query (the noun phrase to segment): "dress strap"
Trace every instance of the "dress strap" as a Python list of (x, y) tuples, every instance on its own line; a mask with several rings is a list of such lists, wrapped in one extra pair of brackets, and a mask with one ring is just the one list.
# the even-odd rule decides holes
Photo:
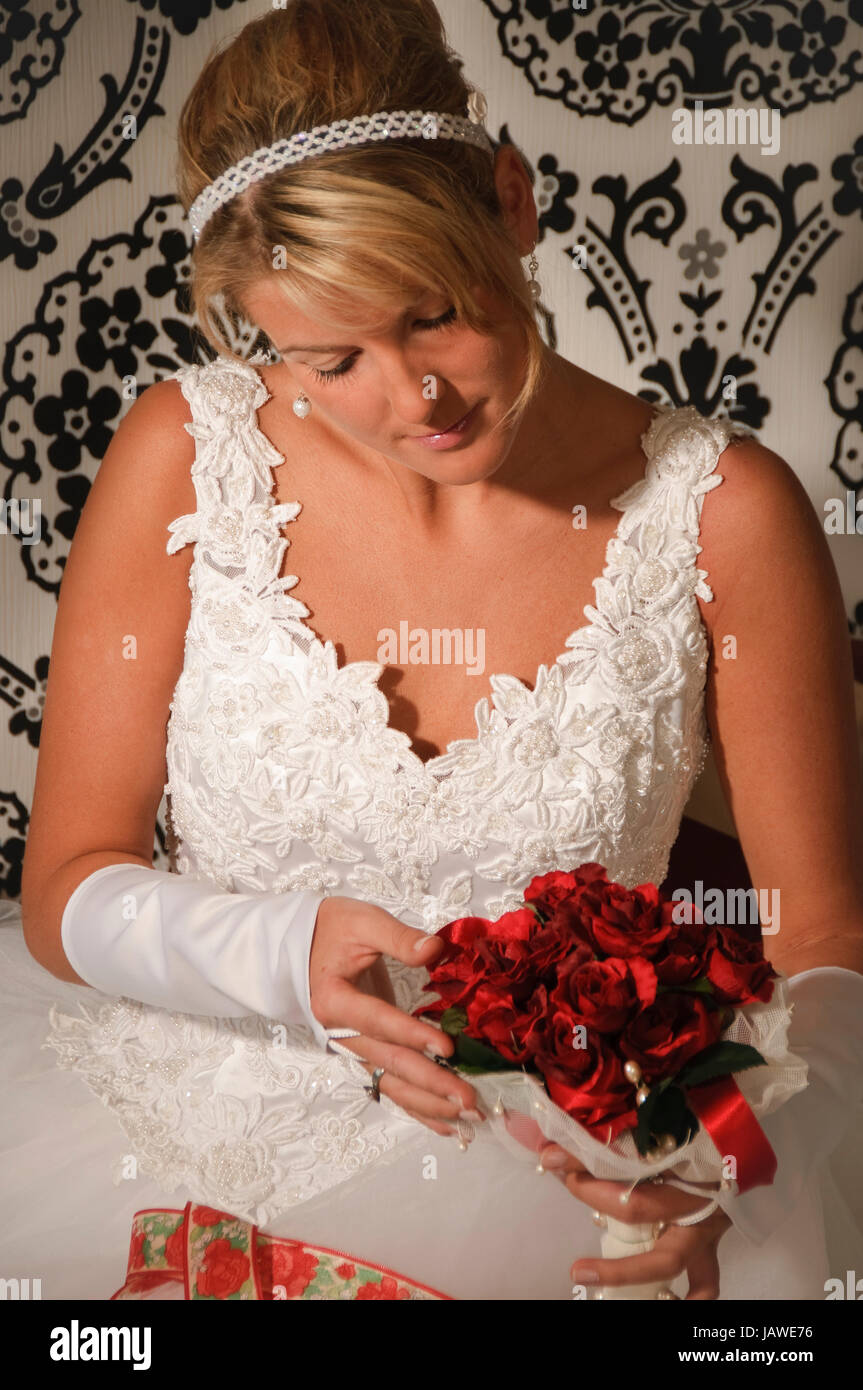
[(257, 409), (270, 397), (265, 384), (249, 364), (220, 357), (206, 365), (192, 364), (179, 369), (169, 378), (179, 382), (193, 418), (184, 428), (196, 440), (196, 455), (191, 471), (198, 509), (171, 522), (167, 553), (171, 555), (190, 542), (197, 542), (209, 564), (231, 574), (242, 571), (247, 564), (255, 532), (262, 532), (272, 540), (273, 528), (294, 517), (300, 506), (287, 503), (274, 508), (266, 504), (272, 485), (272, 470), (283, 458), (257, 427)]
[(692, 405), (680, 407), (660, 406), (640, 440), (648, 463), (643, 477), (611, 501), (623, 513), (611, 555), (612, 568), (632, 570), (637, 559), (639, 573), (632, 576), (641, 598), (649, 603), (655, 589), (666, 589), (669, 569), (676, 571), (679, 580), (690, 573), (692, 591), (708, 602), (714, 598), (705, 571), (694, 566), (701, 549), (699, 538), (704, 496), (724, 481), (716, 469), (721, 454), (736, 435), (753, 435), (748, 426), (730, 419), (705, 417)]

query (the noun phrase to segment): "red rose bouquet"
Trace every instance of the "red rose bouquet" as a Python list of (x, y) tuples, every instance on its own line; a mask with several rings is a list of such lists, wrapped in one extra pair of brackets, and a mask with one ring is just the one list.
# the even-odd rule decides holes
[[(681, 1182), (720, 1182), (739, 1191), (772, 1180), (776, 1160), (754, 1116), (769, 1113), (806, 1083), (806, 1065), (787, 1051), (785, 1040), (790, 1014), (784, 999), (784, 980), (764, 958), (760, 947), (729, 926), (707, 925), (681, 902), (664, 899), (652, 883), (629, 889), (608, 880), (603, 866), (591, 862), (572, 872), (555, 872), (533, 879), (524, 893), (524, 906), (493, 922), (477, 917), (461, 918), (440, 930), (446, 948), (431, 969), (429, 987), (440, 997), (415, 1011), (437, 1022), (455, 1041), (452, 1064), (465, 1073), (494, 1116), (509, 1115), (505, 1132), (529, 1143), (529, 1133), (538, 1125), (542, 1144), (553, 1140), (579, 1158), (596, 1177), (638, 1180), (670, 1169)], [(620, 1241), (650, 1249), (653, 1231), (610, 1220), (603, 1253), (620, 1253)]]

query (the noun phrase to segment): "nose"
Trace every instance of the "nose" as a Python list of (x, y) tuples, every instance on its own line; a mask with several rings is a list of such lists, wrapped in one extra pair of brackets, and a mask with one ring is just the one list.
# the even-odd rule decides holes
[(428, 358), (422, 362), (416, 353), (394, 349), (381, 357), (381, 369), (392, 412), (395, 418), (405, 425), (415, 430), (427, 427), (427, 431), (452, 423), (442, 419), (442, 400), (445, 394), (444, 380), (434, 369)]

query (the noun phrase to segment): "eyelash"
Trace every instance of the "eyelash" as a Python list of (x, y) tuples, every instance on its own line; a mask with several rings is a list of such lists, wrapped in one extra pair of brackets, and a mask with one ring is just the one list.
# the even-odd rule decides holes
[[(335, 368), (322, 370), (314, 367), (308, 368), (317, 380), (323, 383), (329, 382), (348, 373), (354, 364), (355, 355), (346, 359)], [(433, 320), (417, 320), (418, 324), (428, 329), (438, 329), (449, 325), (456, 318), (456, 309), (454, 305), (438, 318)]]

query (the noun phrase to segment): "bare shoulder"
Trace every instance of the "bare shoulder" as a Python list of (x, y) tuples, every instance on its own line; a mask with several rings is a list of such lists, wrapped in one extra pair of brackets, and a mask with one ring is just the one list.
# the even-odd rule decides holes
[(805, 591), (835, 600), (837, 585), (835, 568), (821, 521), (801, 481), (787, 460), (751, 436), (733, 438), (720, 454), (715, 471), (722, 483), (705, 495), (702, 505), (699, 566), (707, 571), (716, 602), (706, 607), (718, 613), (728, 602), (753, 599), (760, 593), (766, 603), (783, 595), (783, 601), (791, 607), (803, 599)]
[[(194, 484), (190, 473), (196, 450), (195, 440), (184, 428), (193, 418), (178, 381), (164, 380), (147, 387), (131, 404), (123, 415), (97, 471), (78, 529), (83, 535), (95, 526), (122, 522), (125, 528), (130, 517), (136, 517), (136, 527), (149, 524), (163, 526), (176, 517), (196, 509)], [(79, 551), (81, 543), (76, 531)]]
[(156, 472), (177, 471), (177, 463), (192, 462), (195, 452), (195, 442), (185, 427), (192, 422), (192, 413), (188, 402), (183, 394), (180, 382), (174, 379), (166, 379), (146, 387), (125, 413), (113, 438), (134, 450), (139, 445), (148, 449), (146, 460), (148, 469)]
[[(706, 572), (715, 601), (698, 601), (708, 629), (712, 629), (722, 611), (746, 606), (763, 611), (773, 606), (776, 621), (780, 605), (790, 614), (814, 613), (825, 606), (835, 615), (841, 604), (839, 585), (822, 521), (791, 464), (752, 435), (733, 436), (719, 455), (714, 474), (723, 481), (702, 497), (698, 565)], [(657, 408), (641, 397), (596, 377), (589, 377), (594, 404), (593, 418), (617, 460), (629, 459), (633, 478), (644, 462), (639, 446)]]

